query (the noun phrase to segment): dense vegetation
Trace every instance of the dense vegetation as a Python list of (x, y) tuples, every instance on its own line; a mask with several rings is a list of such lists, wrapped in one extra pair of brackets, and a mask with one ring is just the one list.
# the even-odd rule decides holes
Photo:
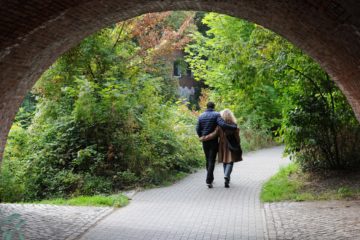
[(245, 142), (256, 141), (253, 145), (263, 146), (268, 140), (276, 138), (286, 144), (286, 151), (306, 169), (310, 170), (352, 168), (359, 166), (360, 160), (360, 154), (356, 147), (360, 140), (360, 126), (344, 96), (327, 74), (310, 58), (283, 38), (260, 26), (235, 18), (214, 13), (208, 13), (202, 21), (209, 27), (207, 31), (193, 33), (194, 41), (187, 46), (188, 60), (196, 78), (203, 79), (211, 87), (210, 98), (224, 107), (229, 107), (235, 112), (239, 120)]
[(170, 74), (172, 66), (172, 51), (186, 48), (188, 62), (197, 80), (204, 81), (208, 87), (202, 91), (200, 101), (192, 106), (203, 106), (209, 98), (217, 103), (218, 109), (231, 108), (239, 120), (243, 149), (253, 149), (273, 144), (275, 140), (286, 145), (286, 150), (304, 169), (311, 170), (349, 168), (358, 167), (360, 158), (355, 145), (360, 141), (360, 128), (346, 99), (328, 75), (311, 59), (284, 39), (260, 26), (235, 18), (214, 13), (166, 12), (146, 15), (104, 29), (85, 39), (82, 43), (65, 54), (43, 75), (25, 101), (11, 130), (4, 158), (0, 180), (0, 201), (27, 201), (48, 198), (84, 195), (107, 194), (138, 185), (159, 184), (174, 176), (189, 172), (194, 168), (201, 166), (203, 157), (200, 144), (193, 131), (198, 111), (190, 111), (187, 106), (180, 104), (176, 96), (177, 84)]
[[(36, 95), (36, 110), (29, 108), (30, 104), (24, 104), (18, 115), (18, 119), (11, 130), (4, 158), (0, 184), (0, 201), (23, 201), (79, 195), (108, 194), (118, 190), (138, 185), (159, 184), (176, 174), (188, 172), (202, 164), (201, 148), (194, 133), (195, 115), (184, 106), (175, 102), (176, 89), (172, 79), (161, 73), (167, 67), (162, 65), (161, 58), (169, 48), (176, 45), (180, 34), (173, 38), (169, 35), (166, 40), (173, 43), (170, 47), (158, 46), (159, 40), (143, 34), (138, 25), (152, 27), (171, 20), (168, 13), (153, 15), (157, 20), (146, 15), (105, 29), (87, 38), (79, 45), (60, 58), (39, 80), (28, 98), (31, 103)], [(154, 70), (153, 65), (155, 57), (158, 66)], [(182, 22), (186, 23), (187, 15), (185, 15)], [(180, 23), (180, 30), (185, 27)]]

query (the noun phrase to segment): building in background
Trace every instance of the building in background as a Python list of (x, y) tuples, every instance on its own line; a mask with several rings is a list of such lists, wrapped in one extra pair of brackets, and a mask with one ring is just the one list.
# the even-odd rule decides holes
[(178, 92), (179, 98), (189, 102), (192, 103), (196, 103), (198, 102), (198, 98), (200, 94), (201, 88), (204, 85), (203, 82), (195, 80), (192, 72), (187, 62), (186, 63), (184, 57), (185, 53), (181, 50), (178, 50), (174, 52), (173, 71), (173, 77), (177, 79), (178, 79)]

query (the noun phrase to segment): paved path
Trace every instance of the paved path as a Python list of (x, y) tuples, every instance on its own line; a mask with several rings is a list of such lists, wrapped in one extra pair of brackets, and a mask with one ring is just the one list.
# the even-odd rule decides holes
[[(107, 207), (83, 207), (59, 206), (40, 204), (0, 204), (0, 223), (15, 213), (20, 214), (25, 223), (21, 228), (21, 232), (24, 236), (26, 240), (69, 240), (76, 239), (85, 231), (99, 220), (111, 213), (114, 209)], [(15, 219), (8, 224), (1, 226), (3, 230), (14, 230), (16, 223), (18, 223), (20, 219)], [(17, 234), (15, 234), (15, 238), (11, 239), (19, 239)], [(2, 239), (1, 234), (0, 239)]]
[(200, 171), (169, 187), (149, 190), (136, 194), (130, 204), (126, 207), (116, 211), (101, 221), (80, 239), (85, 240), (110, 240), (114, 239), (135, 240), (161, 240), (176, 240), (185, 239), (189, 240), (212, 239), (237, 239), (261, 240), (267, 238), (264, 209), (259, 200), (259, 194), (263, 182), (277, 171), (280, 165), (288, 162), (281, 158), (283, 147), (276, 147), (245, 154), (243, 162), (235, 164), (232, 176), (231, 186), (228, 190), (223, 187), (222, 165), (216, 165), (215, 176), (215, 184), (213, 189), (208, 189), (205, 185), (205, 171)]
[(275, 240), (279, 239), (284, 240), (296, 239), (299, 240), (309, 239), (314, 240), (356, 240), (360, 239), (360, 201), (321, 201), (317, 202), (289, 202), (265, 204), (266, 216), (269, 233), (269, 240)]

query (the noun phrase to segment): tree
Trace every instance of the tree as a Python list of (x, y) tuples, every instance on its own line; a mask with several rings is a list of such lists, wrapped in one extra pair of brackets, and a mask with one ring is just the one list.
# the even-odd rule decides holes
[[(210, 29), (205, 34), (193, 33), (193, 42), (186, 48), (189, 55), (188, 60), (197, 79), (204, 79), (212, 90), (210, 97), (220, 103), (221, 108), (228, 107), (234, 110), (239, 119), (242, 126), (245, 143), (258, 136), (262, 138), (272, 135), (285, 142), (286, 146), (286, 151), (302, 164), (303, 168), (312, 170), (324, 168), (347, 168), (357, 166), (360, 162), (360, 155), (356, 150), (356, 145), (359, 140), (359, 125), (349, 105), (341, 92), (330, 78), (317, 63), (287, 41), (274, 33), (260, 26), (228, 16), (213, 13), (205, 14), (203, 21)], [(259, 131), (264, 133), (259, 135)]]
[[(174, 42), (174, 47), (181, 38), (178, 34), (175, 38), (168, 37), (144, 47), (140, 43), (147, 37), (134, 34), (145, 19), (154, 19), (149, 16), (144, 16), (139, 18), (120, 23), (100, 31), (87, 38), (80, 44), (61, 57), (39, 80), (33, 90), (37, 98), (35, 114), (27, 128), (16, 125), (11, 131), (5, 154), (3, 172), (16, 173), (3, 175), (0, 184), (0, 200), (10, 201), (29, 200), (84, 194), (108, 193), (137, 185), (158, 184), (176, 174), (190, 171), (201, 164), (201, 150), (197, 138), (193, 133), (192, 125), (196, 119), (190, 111), (174, 103), (164, 90), (171, 87), (160, 74), (151, 70), (148, 59), (155, 57), (154, 53), (165, 40)], [(149, 20), (149, 24), (159, 25), (168, 19), (161, 16), (154, 22)], [(7, 196), (11, 188), (19, 189), (18, 193)]]

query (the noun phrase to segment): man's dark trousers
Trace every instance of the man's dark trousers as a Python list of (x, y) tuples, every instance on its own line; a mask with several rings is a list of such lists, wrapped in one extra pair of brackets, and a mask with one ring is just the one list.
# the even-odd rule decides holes
[(211, 184), (213, 182), (214, 178), (214, 174), (213, 174), (215, 166), (216, 157), (218, 150), (218, 140), (216, 139), (208, 141), (204, 142), (203, 143), (203, 149), (205, 153), (206, 161), (206, 165), (207, 173), (206, 182), (207, 184)]

